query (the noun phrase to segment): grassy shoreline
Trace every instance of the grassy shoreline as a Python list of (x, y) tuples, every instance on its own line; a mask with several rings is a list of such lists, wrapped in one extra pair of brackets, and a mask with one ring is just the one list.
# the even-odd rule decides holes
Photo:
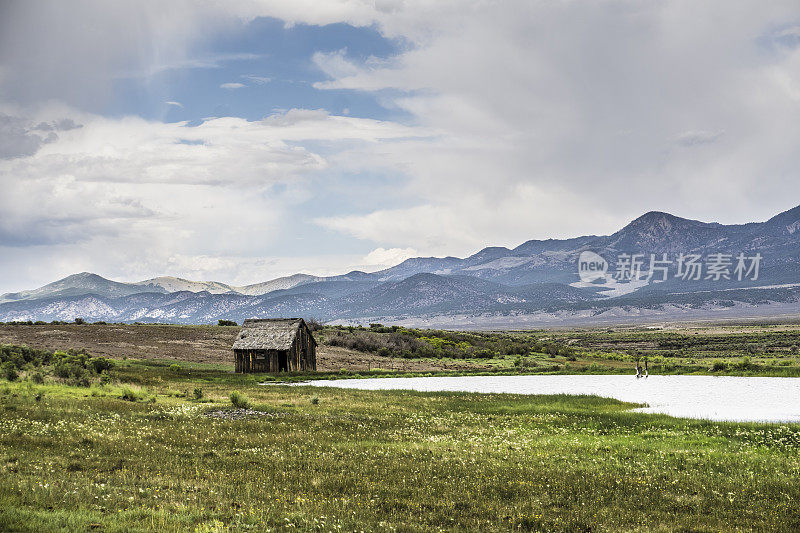
[[(148, 359), (144, 360), (131, 359), (118, 363), (118, 370), (124, 373), (126, 368), (141, 367), (157, 369), (167, 369), (176, 364), (184, 371), (194, 372), (197, 376), (210, 372), (219, 378), (225, 375), (235, 380), (250, 382), (299, 383), (304, 381), (350, 379), (396, 378), (431, 377), (552, 375), (631, 375), (630, 369), (622, 369), (618, 367), (606, 367), (594, 368), (590, 366), (562, 368), (558, 370), (550, 370), (542, 368), (525, 369), (501, 368), (494, 370), (477, 369), (471, 370), (451, 370), (420, 372), (406, 372), (399, 370), (374, 369), (370, 371), (292, 372), (275, 374), (271, 373), (235, 374), (233, 365), (221, 364), (188, 363), (181, 361)], [(745, 371), (738, 370), (712, 371), (706, 368), (676, 368), (667, 372), (651, 369), (650, 375), (655, 376), (661, 375), (668, 376), (678, 375), (732, 377), (800, 377), (800, 368), (781, 368), (772, 370), (768, 369)]]
[[(357, 372), (325, 372), (274, 374), (253, 374), (261, 377), (262, 381), (293, 382), (316, 380), (390, 378), (421, 377), (497, 376), (534, 375), (630, 375), (631, 371), (614, 368), (602, 368), (581, 370), (567, 367), (559, 370), (516, 370), (502, 369), (493, 371), (481, 370), (439, 371), (425, 372), (410, 372), (377, 370)], [(800, 377), (800, 369), (791, 368), (785, 369), (746, 371), (727, 371), (715, 372), (707, 369), (693, 368), (681, 368), (668, 371), (650, 370), (650, 376), (707, 376), (730, 377), (782, 377), (787, 378)]]
[[(178, 365), (127, 361), (110, 370), (111, 381), (82, 388), (58, 383), (0, 382), (0, 529), (20, 531), (95, 530), (110, 531), (468, 531), (533, 530), (562, 531), (675, 531), (800, 530), (800, 425), (709, 422), (630, 412), (631, 404), (596, 397), (346, 390), (284, 385), (260, 386), (263, 376), (235, 375), (213, 365)], [(235, 390), (251, 404), (243, 419), (224, 419), (225, 413), (235, 413), (228, 396)], [(134, 394), (125, 401), (126, 387)], [(212, 419), (207, 412), (224, 414)]]

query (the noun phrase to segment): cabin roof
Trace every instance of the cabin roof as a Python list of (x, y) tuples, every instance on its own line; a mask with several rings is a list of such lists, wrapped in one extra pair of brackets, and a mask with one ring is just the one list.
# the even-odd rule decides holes
[(271, 349), (282, 350), (290, 349), (301, 326), (305, 322), (300, 318), (280, 319), (246, 319), (238, 336), (233, 345), (233, 350), (267, 350)]

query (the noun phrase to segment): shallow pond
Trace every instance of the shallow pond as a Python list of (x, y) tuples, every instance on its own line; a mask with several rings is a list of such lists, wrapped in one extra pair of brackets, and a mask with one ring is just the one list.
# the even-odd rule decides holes
[(647, 404), (648, 407), (637, 409), (642, 412), (667, 414), (674, 416), (725, 421), (800, 422), (800, 378), (685, 376), (651, 376), (639, 379), (630, 375), (571, 375), (535, 376), (482, 376), (354, 379), (314, 381), (306, 384), (322, 387), (335, 387), (374, 390), (456, 391), (486, 393), (539, 394), (589, 394), (618, 399), (622, 401)]

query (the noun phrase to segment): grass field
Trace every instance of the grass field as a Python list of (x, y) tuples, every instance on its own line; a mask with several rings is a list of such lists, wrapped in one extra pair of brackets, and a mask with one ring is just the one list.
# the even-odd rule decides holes
[[(411, 373), (488, 371), (538, 373), (633, 373), (637, 360), (647, 358), (651, 373), (800, 376), (800, 324), (763, 325), (687, 325), (664, 328), (628, 327), (521, 331), (484, 333), (384, 328), (326, 328), (315, 333), (320, 343), (317, 352), (317, 369), (323, 373), (338, 372), (343, 369), (352, 373), (376, 370)], [(50, 324), (32, 325), (6, 325), (0, 325), (0, 342), (53, 350), (82, 349), (92, 355), (114, 358), (173, 360), (215, 364), (233, 370), (231, 346), (239, 331), (239, 327), (111, 324), (103, 325)]]
[[(281, 381), (307, 379), (309, 375), (233, 375), (229, 347), (239, 328), (208, 326), (112, 325), (45, 325), (0, 325), (0, 340), (39, 348), (85, 350), (61, 354), (4, 347), (0, 393), (0, 531), (506, 531), (800, 531), (800, 425), (716, 424), (629, 412), (631, 405), (594, 397), (487, 395), (452, 393), (372, 392), (287, 385)], [(318, 378), (443, 373), (628, 373), (638, 357), (648, 356), (653, 373), (800, 376), (797, 348), (800, 332), (797, 325), (691, 327), (669, 330), (631, 328), (534, 331), (485, 334), (385, 328), (327, 329), (319, 333)]]
[[(426, 531), (535, 530), (558, 531), (800, 531), (800, 426), (709, 423), (627, 412), (630, 405), (595, 397), (533, 396), (375, 392), (260, 384), (257, 376), (231, 374), (215, 364), (143, 362), (128, 360), (107, 372), (104, 385), (70, 386), (48, 378), (42, 385), (28, 381), (0, 382), (0, 530), (25, 531)], [(249, 407), (232, 408), (230, 395), (234, 390)]]
[[(51, 350), (84, 349), (93, 355), (121, 359), (128, 357), (138, 359), (163, 359), (202, 363), (224, 364), (233, 369), (232, 345), (241, 328), (226, 326), (145, 325), (124, 324), (88, 325), (65, 324), (17, 325), (2, 324), (0, 328), (0, 344), (24, 345)], [(481, 368), (485, 365), (467, 361), (445, 361), (427, 358), (400, 360), (323, 344), (317, 350), (318, 367), (320, 371), (338, 371), (344, 368), (353, 372), (380, 368), (419, 372)]]

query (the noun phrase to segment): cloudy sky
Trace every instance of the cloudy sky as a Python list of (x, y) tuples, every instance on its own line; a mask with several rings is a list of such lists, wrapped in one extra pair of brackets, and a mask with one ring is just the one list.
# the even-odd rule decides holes
[(286, 0), (172, 1), (8, 1), (0, 2), (0, 292), (31, 288), (82, 270), (127, 282), (162, 275), (245, 284), (297, 272), (335, 275), (352, 269), (375, 270), (416, 255), (468, 255), (487, 245), (515, 246), (529, 239), (610, 233), (649, 209), (697, 219), (733, 223), (763, 220), (800, 203), (800, 12), (799, 2), (693, 1)]

